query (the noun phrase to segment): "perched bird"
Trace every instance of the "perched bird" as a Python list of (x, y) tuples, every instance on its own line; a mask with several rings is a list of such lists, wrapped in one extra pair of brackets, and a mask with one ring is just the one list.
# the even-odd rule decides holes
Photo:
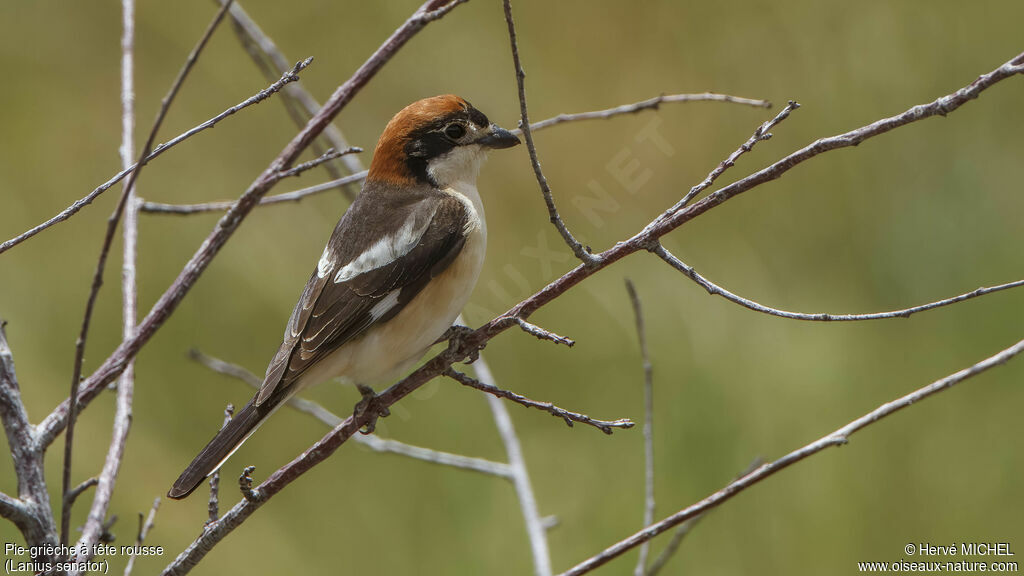
[(463, 99), (450, 94), (419, 100), (394, 115), (379, 139), (363, 189), (336, 226), (287, 323), (282, 344), (269, 365), (260, 390), (188, 465), (168, 493), (170, 498), (183, 499), (220, 466), (275, 411), (300, 389), (339, 376), (362, 386), (395, 378), (413, 366), (451, 325), (467, 301), (480, 273), (485, 251), (486, 229), (484, 210), (475, 182), (488, 150), (519, 145), (516, 135), (490, 122), (486, 116)]

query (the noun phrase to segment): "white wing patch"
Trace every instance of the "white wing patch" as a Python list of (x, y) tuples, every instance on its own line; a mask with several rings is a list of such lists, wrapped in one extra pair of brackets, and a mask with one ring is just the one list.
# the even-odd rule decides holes
[(329, 249), (329, 245), (324, 247), (325, 248), (317, 266), (317, 274), (319, 278), (323, 278), (330, 272), (334, 265), (334, 261), (330, 258)]
[(411, 218), (405, 222), (396, 234), (383, 237), (364, 252), (340, 269), (333, 279), (335, 283), (345, 282), (359, 275), (386, 265), (405, 255), (417, 245), (430, 223), (433, 213), (428, 217), (423, 219), (420, 225), (416, 226), (416, 218)]
[(398, 298), (402, 288), (399, 288), (388, 293), (368, 311), (375, 322), (398, 304)]

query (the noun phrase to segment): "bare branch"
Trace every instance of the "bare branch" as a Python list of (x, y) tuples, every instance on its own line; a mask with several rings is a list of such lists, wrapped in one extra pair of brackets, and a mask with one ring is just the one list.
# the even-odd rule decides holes
[[(654, 522), (655, 507), (654, 480), (653, 425), (653, 371), (648, 350), (645, 325), (641, 302), (632, 281), (626, 278), (625, 283), (634, 314), (643, 367), (644, 381), (644, 397), (645, 417), (643, 431), (645, 454), (645, 502), (643, 518), (643, 525), (647, 526)], [(641, 547), (634, 572), (635, 576), (645, 576), (647, 572), (647, 559), (649, 555), (649, 542), (645, 542)]]
[[(519, 440), (504, 401), (487, 393), (485, 397), (491, 410), (498, 431), (506, 450), (513, 481), (531, 548), (535, 576), (551, 576), (552, 570), (545, 526), (539, 512)], [(477, 375), (484, 380), (493, 382), (494, 378), (482, 354), (473, 365)]]
[[(290, 68), (292, 62), (278, 48), (270, 38), (248, 15), (236, 1), (231, 7), (229, 12), (234, 24), (233, 28), (243, 47), (268, 80), (272, 80)], [(282, 100), (290, 116), (300, 129), (322, 106), (304, 87), (300, 81), (287, 86)], [(347, 140), (337, 127), (332, 123), (326, 126), (322, 135), (334, 149), (342, 150), (349, 147)], [(350, 174), (364, 173), (365, 169), (357, 156), (346, 156), (341, 158), (341, 162)], [(357, 187), (345, 185), (341, 188), (349, 200), (353, 200), (358, 192)], [(329, 162), (325, 166), (334, 180), (339, 180), (341, 176)], [(220, 3), (225, 0), (215, 0)], [(297, 108), (303, 108), (304, 113)]]
[(57, 530), (53, 520), (45, 479), (42, 454), (34, 449), (36, 442), (36, 434), (29, 421), (28, 415), (20, 395), (20, 389), (16, 374), (12, 352), (7, 340), (5, 331), (6, 321), (0, 320), (0, 413), (14, 466), (18, 488), (18, 499), (6, 495), (0, 510), (0, 515), (10, 520), (18, 527), (28, 546), (57, 544)]
[(510, 322), (517, 325), (525, 332), (534, 336), (539, 339), (561, 344), (571, 347), (575, 344), (575, 341), (544, 329), (518, 317), (513, 317)]
[[(359, 435), (353, 440), (376, 452), (397, 454), (424, 461), (511, 479), (512, 475), (509, 465), (480, 458), (465, 456), (421, 447), (394, 440), (380, 438), (376, 435)], [(242, 367), (204, 354), (197, 350), (190, 350), (188, 357), (214, 371), (240, 380), (258, 390), (262, 383), (261, 379)], [(293, 395), (286, 403), (289, 407), (312, 416), (330, 428), (334, 428), (343, 422), (342, 419), (319, 404)]]
[[(641, 101), (601, 110), (568, 114), (563, 113), (551, 118), (530, 124), (531, 131), (537, 131), (563, 123), (599, 119), (607, 119), (622, 115), (635, 114), (644, 111), (657, 111), (662, 103), (679, 103), (707, 101), (732, 103), (764, 108), (771, 108), (771, 102), (765, 100), (742, 98), (729, 95), (705, 92), (697, 94), (677, 94), (661, 95)], [(513, 131), (521, 133), (521, 129)]]
[(1024, 350), (1024, 339), (984, 360), (887, 403), (838, 429), (772, 462), (759, 467), (698, 502), (658, 522), (647, 527), (565, 572), (560, 576), (577, 576), (587, 573), (629, 550), (677, 525), (696, 517), (716, 507), (749, 487), (791, 465), (828, 448), (846, 444), (852, 434), (904, 408), (958, 384), (991, 368), (1005, 363)]
[(124, 572), (124, 576), (130, 576), (133, 569), (135, 560), (137, 555), (134, 551), (141, 547), (149, 533), (155, 527), (155, 517), (161, 503), (161, 497), (156, 497), (148, 514), (144, 519), (141, 513), (139, 515), (139, 528), (135, 542), (135, 547), (132, 553), (128, 558)]
[(86, 490), (97, 485), (99, 481), (99, 477), (93, 476), (82, 482), (69, 491), (68, 495), (66, 496), (70, 503), (72, 506), (76, 499)]
[[(71, 478), (74, 426), (77, 413), (77, 401), (87, 338), (95, 302), (102, 284), (106, 262), (119, 221), (128, 203), (145, 159), (151, 152), (157, 134), (175, 97), (208, 41), (226, 14), (226, 5), (214, 17), (189, 55), (161, 104), (135, 168), (129, 175), (113, 214), (108, 218), (106, 231), (94, 274), (75, 351), (74, 365), (71, 384), (69, 413), (65, 443), (62, 483), (63, 504), (61, 515), (61, 544), (67, 544), (69, 536), (71, 507), (67, 503), (66, 496), (71, 487)], [(118, 417), (115, 423), (115, 436), (122, 436), (120, 449), (116, 448), (117, 441), (113, 442), (97, 489), (93, 507), (86, 524), (82, 540), (90, 551), (100, 534), (123, 450), (123, 443), (129, 429), (132, 388), (130, 379), (118, 399)], [(126, 24), (126, 40), (122, 41), (124, 51), (132, 52), (133, 24)], [(134, 310), (132, 310), (131, 328), (127, 330), (126, 340), (134, 330)], [(134, 17), (134, 8), (124, 10), (125, 18)], [(91, 553), (78, 556), (84, 561), (91, 557)], [(127, 151), (128, 143), (122, 143), (122, 154)], [(123, 66), (132, 64), (130, 56)], [(126, 250), (134, 250), (134, 240), (131, 247), (126, 246)], [(131, 371), (130, 361), (124, 369)], [(132, 91), (131, 86), (122, 89)], [(135, 263), (125, 264), (133, 268)], [(124, 113), (132, 113), (131, 108)]]
[[(307, 196), (341, 188), (349, 184), (363, 181), (368, 171), (364, 171), (338, 179), (294, 191), (268, 196), (261, 199), (259, 205), (265, 205), (299, 201)], [(141, 212), (159, 214), (188, 215), (209, 212), (223, 212), (233, 207), (234, 201), (217, 201), (215, 202), (180, 205), (149, 202), (142, 203)]]
[[(258, 202), (280, 179), (279, 174), (290, 166), (324, 128), (409, 39), (430, 22), (436, 20), (467, 0), (453, 0), (443, 5), (436, 0), (429, 0), (387, 39), (384, 43), (347, 81), (338, 88), (318, 114), (290, 141), (270, 165), (249, 187), (232, 208), (222, 217), (208, 237), (139, 325), (134, 336), (120, 345), (82, 385), (78, 401), (89, 403), (105, 385), (120, 375), (126, 365), (150, 339), (172, 313), (223, 246)], [(66, 425), (69, 401), (65, 400), (39, 424), (39, 444), (45, 447)], [(291, 77), (310, 61), (306, 60), (293, 69)]]
[(118, 173), (84, 197), (78, 200), (55, 216), (43, 223), (10, 240), (0, 243), (0, 254), (34, 236), (40, 232), (73, 216), (103, 193), (126, 177), (139, 167), (144, 166), (163, 153), (191, 137), (214, 126), (226, 118), (248, 107), (263, 101), (280, 91), (284, 86), (299, 79), (297, 74), (313, 61), (308, 57), (286, 73), (281, 78), (253, 96), (227, 109), (206, 121), (157, 146), (140, 162)]
[(0, 492), (0, 516), (9, 520), (18, 525), (26, 524), (33, 521), (32, 514), (26, 505), (18, 499), (11, 496), (5, 493)]
[(799, 108), (799, 104), (794, 101), (789, 101), (786, 106), (773, 118), (762, 124), (747, 141), (716, 167), (703, 181), (696, 185), (678, 202), (673, 206), (672, 211), (676, 211), (684, 207), (702, 191), (711, 186), (720, 175), (735, 164), (739, 157), (748, 152), (760, 141), (767, 140), (773, 136), (769, 130), (787, 118), (793, 110)]
[(519, 53), (515, 27), (511, 10), (510, 0), (503, 0), (504, 10), (517, 81), (521, 115), (520, 127), (526, 143), (535, 175), (542, 192), (548, 211), (550, 220), (571, 250), (585, 265), (592, 266), (595, 262), (595, 258), (580, 242), (576, 240), (562, 220), (555, 205), (552, 192), (540, 165), (530, 126), (524, 85), (525, 73), (521, 64)]
[(449, 368), (442, 374), (464, 385), (485, 392), (494, 396), (515, 402), (524, 406), (538, 409), (560, 418), (570, 427), (576, 422), (592, 426), (607, 434), (611, 434), (616, 428), (627, 429), (633, 427), (634, 423), (628, 419), (609, 421), (594, 419), (584, 414), (569, 411), (558, 407), (549, 402), (538, 402), (511, 391), (504, 390), (470, 377), (453, 369)]
[[(219, 469), (211, 473), (209, 481), (210, 493), (208, 504), (208, 523), (217, 521), (219, 514), (219, 488), (220, 474)], [(230, 403), (225, 407), (221, 430), (228, 425), (234, 414), (234, 406)]]
[(297, 165), (289, 169), (281, 171), (278, 177), (285, 178), (299, 176), (304, 172), (331, 160), (352, 154), (362, 152), (363, 148), (353, 146), (342, 150), (338, 150), (331, 148), (326, 151), (316, 159), (303, 163)]
[(677, 527), (669, 543), (666, 547), (649, 566), (646, 572), (646, 576), (655, 576), (659, 573), (678, 550), (685, 538), (705, 515), (700, 514), (684, 522)]
[(856, 321), (910, 317), (914, 313), (926, 311), (971, 299), (988, 294), (1016, 287), (1024, 286), (1024, 279), (991, 287), (982, 287), (960, 295), (909, 308), (885, 312), (858, 314), (800, 313), (771, 308), (737, 295), (709, 281), (660, 245), (653, 252), (702, 287), (711, 295), (718, 295), (730, 301), (752, 310), (779, 317), (798, 320), (831, 322)]

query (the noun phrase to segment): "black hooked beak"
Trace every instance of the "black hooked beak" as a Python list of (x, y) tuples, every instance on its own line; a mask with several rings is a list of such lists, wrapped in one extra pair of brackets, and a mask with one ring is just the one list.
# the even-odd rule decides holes
[(508, 148), (520, 144), (519, 138), (510, 131), (500, 127), (492, 123), (485, 135), (477, 140), (477, 143), (488, 148), (499, 149)]

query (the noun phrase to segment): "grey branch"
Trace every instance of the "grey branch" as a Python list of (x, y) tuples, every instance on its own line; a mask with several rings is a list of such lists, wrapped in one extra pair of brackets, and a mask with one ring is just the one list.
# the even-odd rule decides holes
[(565, 572), (561, 576), (578, 576), (589, 572), (631, 549), (680, 524), (698, 516), (714, 508), (762, 480), (797, 462), (833, 446), (845, 445), (852, 434), (902, 409), (951, 387), (996, 366), (1002, 365), (1024, 350), (1024, 339), (1015, 344), (969, 367), (922, 387), (883, 405), (838, 429), (772, 462), (762, 465), (700, 501), (640, 531), (608, 548)]
[[(219, 517), (219, 494), (220, 470), (218, 469), (211, 474), (209, 480), (209, 485), (210, 493), (208, 501), (208, 523), (216, 521)], [(234, 410), (234, 406), (230, 403), (225, 407), (221, 430), (227, 426), (233, 416)]]
[[(643, 526), (653, 524), (656, 504), (654, 489), (653, 408), (653, 370), (649, 355), (644, 318), (640, 299), (633, 282), (626, 278), (625, 283), (634, 314), (643, 370), (644, 409), (645, 415), (643, 430), (645, 461), (645, 501), (643, 517)], [(648, 575), (647, 562), (649, 554), (649, 541), (641, 545), (636, 566), (634, 572), (634, 576), (644, 576)]]
[(715, 168), (709, 174), (704, 180), (696, 185), (677, 203), (670, 210), (674, 212), (684, 207), (702, 191), (711, 186), (721, 174), (734, 165), (740, 156), (752, 150), (758, 142), (770, 139), (772, 135), (770, 130), (788, 117), (792, 111), (800, 107), (795, 101), (789, 101), (786, 106), (774, 117), (764, 123), (756, 129), (752, 136)]
[(72, 489), (69, 492), (66, 497), (72, 505), (78, 497), (88, 489), (97, 485), (99, 481), (99, 477), (93, 476), (82, 482)]
[[(535, 576), (550, 576), (552, 572), (549, 549), (545, 527), (541, 519), (519, 440), (504, 401), (487, 393), (485, 397), (491, 410), (498, 431), (506, 450), (513, 481), (531, 548)], [(480, 378), (492, 382), (494, 378), (482, 354), (472, 366)]]
[[(118, 473), (122, 462), (131, 425), (134, 388), (134, 361), (126, 367), (117, 384), (116, 408), (111, 440), (101, 473), (96, 480), (96, 492), (79, 543), (91, 548), (98, 540), (108, 511)], [(135, 184), (141, 166), (124, 184), (122, 193), (126, 196), (124, 210), (122, 273), (122, 339), (131, 338), (137, 319), (137, 296), (136, 273), (138, 230), (138, 201)], [(122, 138), (120, 153), (123, 169), (130, 169), (134, 155), (135, 106), (134, 73), (135, 0), (122, 0), (121, 80)], [(65, 507), (69, 514), (79, 490), (75, 488), (74, 493), (65, 494)], [(162, 117), (160, 113), (146, 145), (151, 146)], [(86, 560), (90, 555), (82, 554), (80, 560)], [(69, 422), (69, 437), (73, 422)]]
[(44, 474), (42, 451), (35, 449), (38, 443), (37, 434), (30, 423), (27, 412), (21, 398), (12, 352), (7, 340), (5, 330), (6, 322), (0, 319), (0, 412), (17, 479), (18, 495), (17, 499), (5, 495), (0, 504), (0, 515), (14, 522), (25, 539), (27, 546), (48, 545), (57, 545), (57, 529), (54, 522)]
[[(607, 119), (622, 115), (634, 114), (644, 111), (657, 111), (662, 103), (681, 103), (706, 101), (732, 103), (764, 108), (771, 108), (771, 102), (764, 100), (743, 98), (724, 94), (706, 92), (694, 94), (677, 94), (661, 95), (634, 103), (621, 105), (611, 108), (580, 113), (560, 114), (554, 117), (530, 124), (530, 130), (537, 131), (563, 123), (588, 120)], [(522, 133), (521, 129), (515, 131)]]
[(289, 169), (281, 171), (278, 176), (281, 178), (285, 178), (298, 176), (307, 171), (320, 165), (332, 160), (355, 153), (361, 153), (363, 149), (354, 145), (340, 151), (333, 148), (328, 149), (316, 159), (303, 163), (297, 165)]
[(501, 389), (468, 376), (449, 367), (442, 374), (464, 385), (519, 404), (528, 407), (539, 409), (563, 420), (570, 427), (576, 422), (592, 426), (607, 434), (612, 434), (615, 428), (626, 429), (633, 427), (634, 423), (628, 419), (621, 419), (610, 421), (594, 419), (584, 414), (569, 411), (558, 407), (549, 402), (538, 402), (511, 391)]
[[(135, 549), (141, 547), (149, 533), (155, 527), (155, 517), (161, 503), (161, 497), (156, 497), (148, 514), (145, 519), (141, 513), (139, 515), (139, 528), (135, 542)], [(134, 563), (137, 555), (134, 551), (128, 558), (124, 572), (124, 576), (130, 576), (134, 567)]]
[[(253, 21), (238, 2), (234, 2), (229, 11), (234, 25), (234, 30), (244, 48), (258, 68), (263, 72), (267, 80), (272, 80), (289, 69), (291, 62), (264, 31)], [(300, 128), (321, 109), (321, 105), (305, 88), (300, 81), (289, 85), (284, 91), (282, 100), (290, 116)], [(339, 129), (332, 123), (326, 126), (322, 135), (333, 148), (340, 150), (350, 147), (347, 140)], [(343, 156), (340, 161), (351, 175), (366, 171), (357, 156)], [(341, 187), (350, 201), (354, 199), (358, 190), (350, 185), (351, 181)], [(342, 178), (329, 162), (325, 166), (335, 181)], [(225, 0), (214, 0), (220, 3)]]
[(524, 83), (525, 72), (522, 66), (519, 54), (515, 27), (511, 9), (510, 0), (503, 0), (504, 12), (507, 25), (518, 89), (521, 116), (520, 127), (526, 143), (534, 172), (542, 193), (549, 215), (550, 220), (576, 257), (589, 266), (595, 264), (595, 258), (572, 234), (562, 220), (554, 202), (553, 194), (541, 168), (533, 138), (529, 121)]
[[(320, 184), (289, 192), (272, 195), (262, 198), (259, 205), (267, 205), (288, 202), (297, 202), (308, 196), (344, 187), (349, 184), (363, 181), (368, 171), (364, 171)], [(216, 201), (214, 202), (179, 205), (150, 202), (146, 202), (140, 207), (143, 212), (159, 214), (188, 215), (211, 212), (225, 212), (234, 205), (234, 201)]]
[[(434, 450), (404, 443), (399, 441), (381, 438), (376, 435), (359, 435), (353, 440), (376, 452), (396, 454), (428, 462), (482, 473), (512, 480), (512, 475), (509, 465), (484, 459)], [(214, 371), (242, 381), (255, 389), (259, 389), (263, 381), (249, 371), (242, 367), (205, 354), (197, 350), (191, 350), (188, 357)], [(342, 423), (342, 419), (319, 404), (299, 397), (294, 396), (286, 402), (289, 407), (309, 415), (332, 429)], [(211, 521), (216, 520), (216, 516), (211, 514)]]
[[(547, 540), (547, 528), (540, 514), (523, 454), (521, 445), (505, 403), (500, 399), (489, 394), (484, 394), (500, 437), (505, 448), (512, 481), (514, 485), (530, 544), (535, 576), (551, 576), (552, 572), (549, 547)], [(480, 379), (492, 383), (496, 381), (483, 354), (481, 352), (472, 366)], [(466, 325), (464, 317), (460, 314), (456, 321), (456, 325)]]
[[(71, 487), (74, 424), (77, 414), (77, 401), (86, 344), (94, 306), (101, 287), (107, 258), (121, 217), (130, 200), (135, 183), (143, 168), (144, 160), (151, 152), (158, 132), (177, 94), (226, 12), (225, 6), (213, 18), (189, 55), (162, 101), (135, 168), (129, 174), (112, 215), (108, 218), (106, 230), (92, 281), (79, 336), (76, 342), (69, 406), (62, 481), (62, 501), (60, 542), (68, 543), (71, 508), (67, 503), (66, 495)], [(132, 364), (129, 360), (124, 370), (130, 374), (118, 396), (118, 414), (115, 418), (115, 438), (112, 442), (81, 540), (85, 550), (90, 551), (103, 532), (103, 524), (123, 451), (124, 441), (129, 429), (133, 382), (131, 378)], [(122, 41), (123, 51), (130, 54), (123, 66), (130, 65), (134, 31), (134, 23), (127, 23), (125, 34), (129, 41)], [(135, 317), (134, 302), (131, 302), (131, 324), (124, 337), (126, 341), (134, 331)], [(129, 142), (122, 142), (122, 155), (130, 148), (131, 133), (126, 133)], [(129, 250), (134, 251), (134, 238), (126, 240), (126, 257)], [(134, 7), (124, 9), (124, 18), (134, 18)], [(91, 551), (78, 555), (79, 562), (92, 558)], [(125, 264), (132, 268), (132, 284), (134, 284), (134, 262)], [(132, 87), (122, 87), (122, 90), (132, 91)], [(134, 113), (131, 107), (124, 114)], [(126, 232), (127, 236), (134, 236), (134, 232)]]
[(512, 317), (510, 322), (516, 324), (525, 332), (532, 335), (541, 340), (546, 340), (571, 347), (575, 344), (575, 341), (544, 329), (529, 322), (519, 317)]
[(685, 275), (703, 288), (711, 295), (717, 295), (742, 306), (755, 311), (784, 318), (797, 320), (831, 322), (872, 320), (896, 318), (907, 318), (916, 313), (931, 310), (1007, 289), (1024, 286), (1024, 279), (990, 287), (983, 287), (956, 296), (925, 304), (903, 309), (884, 312), (859, 314), (806, 313), (788, 311), (768, 307), (733, 293), (711, 282), (675, 256), (661, 245), (653, 251), (671, 266)]

